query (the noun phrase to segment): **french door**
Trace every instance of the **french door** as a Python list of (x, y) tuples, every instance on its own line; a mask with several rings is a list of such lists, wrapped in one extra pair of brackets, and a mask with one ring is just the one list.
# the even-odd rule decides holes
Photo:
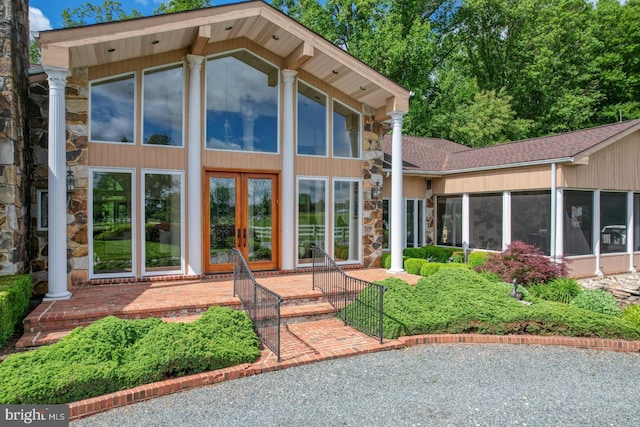
[(277, 174), (241, 172), (219, 172), (207, 171), (205, 175), (205, 196), (208, 200), (203, 203), (205, 223), (204, 243), (205, 257), (204, 264), (208, 273), (225, 272), (233, 272), (233, 257), (231, 249), (235, 247), (243, 254), (252, 270), (272, 270), (278, 268), (279, 255), (277, 194), (278, 196)]

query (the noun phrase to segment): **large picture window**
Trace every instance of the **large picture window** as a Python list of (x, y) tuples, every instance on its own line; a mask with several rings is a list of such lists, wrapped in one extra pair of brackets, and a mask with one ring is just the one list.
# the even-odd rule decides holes
[(627, 248), (627, 197), (626, 193), (618, 192), (600, 192), (600, 249), (601, 253), (605, 253), (626, 252)]
[(133, 171), (123, 170), (93, 170), (90, 175), (91, 203), (91, 274), (95, 276), (106, 275), (111, 277), (124, 276), (130, 276), (135, 272), (134, 257), (134, 240), (135, 232), (132, 220), (135, 216), (133, 200), (135, 200)]
[(298, 226), (297, 232), (298, 248), (298, 265), (309, 264), (312, 262), (312, 254), (311, 249), (313, 245), (319, 246), (326, 250), (327, 224), (326, 217), (327, 219), (327, 180), (323, 178), (298, 178)]
[(301, 81), (298, 81), (297, 113), (297, 146), (298, 154), (302, 155), (327, 156), (327, 96), (310, 86)]
[(361, 127), (359, 114), (350, 108), (334, 100), (333, 105), (333, 157), (354, 158), (360, 158), (360, 131)]
[(437, 244), (447, 246), (462, 247), (462, 196), (439, 196), (437, 199), (437, 229), (438, 227)]
[(502, 251), (502, 221), (503, 215), (502, 200), (503, 196), (500, 194), (483, 194), (469, 196), (469, 247), (474, 248), (498, 251)]
[(360, 184), (358, 181), (346, 180), (336, 180), (334, 183), (333, 218), (334, 259), (338, 262), (355, 262), (360, 260)]
[(245, 50), (240, 50), (209, 59), (206, 68), (206, 148), (253, 152), (278, 153), (278, 120), (279, 72), (277, 68)]
[(143, 143), (150, 145), (173, 146), (183, 146), (183, 135), (184, 85), (183, 81), (184, 73), (184, 66), (145, 71), (143, 78)]
[(515, 192), (511, 193), (511, 241), (521, 241), (537, 247), (546, 255), (550, 255), (550, 232), (551, 210), (551, 196), (550, 191), (539, 191), (535, 192)]
[(144, 171), (143, 176), (144, 200), (144, 274), (166, 274), (170, 272), (183, 273), (183, 205), (182, 172), (150, 171)]
[(134, 112), (135, 100), (135, 77), (132, 73), (118, 78), (93, 82), (90, 86), (90, 108), (89, 137), (92, 142), (130, 143), (134, 143), (135, 125), (135, 116)]
[(592, 246), (593, 196), (593, 192), (589, 191), (584, 191), (566, 190), (564, 193), (564, 218), (563, 222), (564, 252), (565, 255), (584, 255), (593, 253)]

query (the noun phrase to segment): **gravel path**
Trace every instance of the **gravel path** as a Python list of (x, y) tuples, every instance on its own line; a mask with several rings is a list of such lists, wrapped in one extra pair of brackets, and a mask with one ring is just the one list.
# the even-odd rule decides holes
[(448, 426), (629, 426), (638, 424), (640, 364), (640, 355), (570, 349), (559, 347), (483, 345), (427, 345), (330, 361), (264, 374), (188, 391), (117, 409), (71, 423), (75, 426), (190, 426)]

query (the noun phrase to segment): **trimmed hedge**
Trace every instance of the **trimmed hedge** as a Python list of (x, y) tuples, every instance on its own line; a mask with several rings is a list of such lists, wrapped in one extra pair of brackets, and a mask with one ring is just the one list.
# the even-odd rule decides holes
[(468, 254), (467, 259), (468, 264), (472, 267), (478, 267), (483, 266), (486, 262), (490, 254), (489, 252), (475, 251)]
[(0, 278), (0, 348), (15, 334), (15, 328), (23, 319), (27, 312), (32, 292), (32, 283), (29, 275), (17, 275), (13, 276), (5, 276)]
[(390, 339), (406, 335), (464, 333), (555, 335), (612, 338), (640, 340), (640, 326), (619, 317), (598, 314), (571, 305), (535, 299), (532, 305), (525, 305), (508, 296), (512, 285), (490, 280), (470, 269), (455, 268), (439, 271), (431, 276), (420, 279), (416, 286), (410, 286), (397, 279), (378, 282), (388, 287), (384, 297), (384, 337)]
[(66, 403), (133, 387), (151, 382), (255, 361), (260, 355), (259, 340), (247, 315), (243, 312), (223, 307), (212, 307), (193, 323), (167, 323), (155, 318), (124, 320), (109, 316), (84, 328), (78, 328), (57, 343), (30, 352), (11, 355), (0, 366), (0, 404), (49, 404)]
[(423, 264), (419, 273), (420, 275), (425, 277), (430, 276), (434, 274), (442, 269), (467, 269), (471, 268), (466, 264), (452, 263), (428, 262)]
[(622, 311), (622, 317), (626, 320), (640, 327), (640, 305), (631, 305), (626, 307)]
[(403, 255), (409, 258), (419, 258), (426, 259), (432, 262), (448, 262), (453, 256), (454, 252), (460, 251), (460, 248), (433, 246), (425, 246), (418, 248), (407, 248), (403, 250)]
[(429, 264), (429, 261), (425, 259), (413, 258), (408, 258), (404, 263), (404, 268), (406, 272), (412, 274), (419, 275), (424, 264)]
[[(391, 254), (390, 252), (386, 252), (382, 254), (382, 259), (381, 257), (382, 263), (382, 268), (389, 269), (391, 268)], [(404, 262), (410, 258), (406, 256), (403, 256), (403, 265), (404, 267)]]

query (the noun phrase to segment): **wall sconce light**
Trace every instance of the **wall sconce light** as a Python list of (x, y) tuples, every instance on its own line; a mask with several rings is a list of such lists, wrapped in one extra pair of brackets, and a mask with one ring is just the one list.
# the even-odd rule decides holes
[(75, 192), (76, 188), (76, 179), (72, 170), (68, 168), (66, 178), (67, 195), (69, 196)]
[(375, 200), (379, 199), (382, 195), (382, 187), (379, 181), (375, 183), (371, 190), (371, 198)]

